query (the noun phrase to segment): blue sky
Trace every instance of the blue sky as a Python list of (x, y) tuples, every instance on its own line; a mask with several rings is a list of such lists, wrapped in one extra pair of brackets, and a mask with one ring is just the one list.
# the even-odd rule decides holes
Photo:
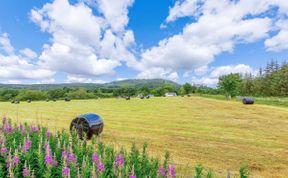
[(76, 82), (93, 82), (98, 83), (131, 78), (161, 78), (173, 80), (181, 84), (185, 82), (215, 86), (219, 76), (233, 72), (257, 74), (258, 69), (272, 59), (282, 61), (288, 58), (288, 3), (284, 0), (245, 0), (241, 1), (219, 0), (168, 0), (164, 1), (142, 0), (121, 0), (117, 1), (109, 0), (58, 0), (42, 1), (28, 0), (22, 1), (14, 0), (0, 2), (0, 74), (0, 83), (53, 83)]

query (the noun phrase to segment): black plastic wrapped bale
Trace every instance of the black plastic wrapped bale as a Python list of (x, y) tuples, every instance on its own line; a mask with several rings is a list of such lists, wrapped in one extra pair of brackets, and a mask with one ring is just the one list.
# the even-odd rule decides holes
[(27, 101), (28, 103), (32, 103), (30, 102), (33, 100), (29, 99)]
[(63, 100), (65, 100), (65, 102), (70, 102), (71, 100), (71, 99), (67, 97)]
[(84, 135), (86, 135), (87, 139), (91, 139), (93, 135), (98, 135), (102, 133), (104, 125), (104, 123), (102, 119), (99, 115), (91, 113), (87, 113), (89, 114), (84, 114), (79, 116), (72, 120), (70, 127), (70, 131), (76, 130), (80, 139), (83, 139)]
[(144, 96), (141, 96), (140, 99), (144, 99)]
[(130, 100), (130, 96), (126, 96), (125, 98), (126, 100)]
[(242, 101), (244, 105), (245, 104), (254, 104), (254, 99), (252, 98), (244, 97)]

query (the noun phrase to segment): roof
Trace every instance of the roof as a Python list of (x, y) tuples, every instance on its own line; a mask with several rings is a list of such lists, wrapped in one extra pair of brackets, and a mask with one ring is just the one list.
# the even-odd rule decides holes
[(171, 95), (176, 95), (176, 93), (174, 92), (168, 92), (164, 94)]

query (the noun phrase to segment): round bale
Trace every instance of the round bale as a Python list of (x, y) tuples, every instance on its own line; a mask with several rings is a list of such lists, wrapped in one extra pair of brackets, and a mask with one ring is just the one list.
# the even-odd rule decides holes
[(244, 105), (245, 104), (254, 104), (254, 99), (253, 98), (245, 97), (244, 97), (242, 101)]

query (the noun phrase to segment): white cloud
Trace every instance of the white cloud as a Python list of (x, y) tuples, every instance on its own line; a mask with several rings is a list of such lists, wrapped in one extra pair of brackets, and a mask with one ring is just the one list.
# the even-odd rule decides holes
[(12, 46), (9, 38), (7, 33), (2, 33), (0, 36), (0, 47), (1, 47), (0, 49), (4, 50), (7, 54), (13, 54), (14, 50), (13, 46)]
[(84, 77), (86, 76), (76, 75), (68, 75), (67, 78), (66, 83), (97, 83), (101, 84), (103, 83), (107, 83), (107, 81), (101, 80), (95, 80), (90, 78)]
[[(113, 6), (107, 7), (106, 2), (98, 1), (97, 2), (104, 16), (98, 16), (94, 15), (92, 9), (83, 3), (70, 4), (68, 0), (56, 0), (51, 3), (47, 3), (40, 9), (33, 9), (30, 14), (31, 20), (41, 27), (41, 30), (51, 34), (51, 44), (45, 44), (42, 52), (40, 56), (40, 65), (49, 69), (68, 73), (70, 75), (84, 75), (89, 77), (108, 75), (114, 75), (114, 69), (119, 66), (120, 66), (122, 61), (127, 62), (128, 65), (135, 62), (135, 58), (129, 49), (134, 42), (134, 35), (132, 30), (124, 30), (128, 22), (127, 9), (133, 1), (119, 1), (111, 3)], [(118, 15), (124, 16), (119, 19), (125, 18), (122, 21), (118, 19)], [(117, 21), (117, 25), (113, 27), (114, 21)]]
[[(285, 14), (288, 6), (286, 0), (243, 0), (239, 1), (221, 0), (178, 0), (173, 7), (170, 8), (169, 15), (166, 19), (166, 24), (161, 24), (165, 26), (181, 17), (190, 16), (194, 18), (190, 23), (186, 24), (181, 32), (170, 37), (162, 40), (157, 45), (145, 50), (141, 55), (141, 62), (135, 68), (141, 71), (140, 75), (151, 76), (155, 75), (155, 77), (159, 76), (159, 72), (155, 72), (150, 68), (155, 68), (158, 70), (173, 72), (181, 70), (186, 71), (185, 76), (190, 74), (186, 72), (205, 73), (205, 68), (219, 55), (226, 52), (232, 53), (236, 45), (240, 44), (253, 43), (261, 40), (266, 39), (266, 46), (271, 50), (287, 48), (286, 28), (278, 24), (278, 28), (283, 30), (278, 35), (269, 39), (270, 32), (276, 29), (274, 23), (276, 19), (286, 18)], [(274, 16), (268, 15), (273, 7), (278, 7), (279, 9)]]
[(23, 56), (19, 54), (14, 54), (18, 52), (16, 51), (15, 51), (13, 46), (11, 44), (7, 34), (0, 34), (2, 35), (0, 36), (5, 38), (0, 45), (0, 47), (4, 49), (8, 53), (6, 54), (0, 53), (0, 79), (3, 80), (7, 80), (7, 82), (13, 82), (21, 80), (37, 80), (48, 79), (52, 77), (55, 73), (55, 72), (42, 68), (37, 64), (30, 63), (29, 60), (28, 56), (23, 57)]
[(141, 71), (137, 76), (137, 78), (144, 79), (148, 79), (159, 78), (171, 80), (176, 82), (177, 81), (179, 77), (177, 73), (178, 72), (175, 72), (163, 69), (164, 68), (159, 68), (153, 67), (155, 68), (150, 68), (144, 71)]
[(280, 30), (279, 33), (271, 38), (266, 40), (265, 43), (265, 45), (268, 51), (280, 51), (286, 49), (288, 49), (288, 20), (279, 20), (276, 24), (276, 28), (277, 26)]
[(31, 59), (35, 59), (37, 57), (37, 53), (32, 50), (28, 48), (26, 48), (21, 50), (20, 51), (20, 52), (23, 56), (28, 58)]
[(255, 74), (255, 72), (250, 66), (243, 64), (237, 64), (239, 65), (234, 65), (222, 66), (215, 68), (210, 74), (210, 76), (214, 78), (218, 78), (218, 77), (232, 73), (238, 73), (243, 74), (250, 73)]
[(106, 20), (106, 21), (114, 32), (123, 32), (125, 29), (126, 25), (127, 25), (129, 20), (128, 15), (128, 8), (133, 5), (134, 0), (95, 0), (96, 5), (100, 13), (101, 12), (103, 14)]
[(198, 11), (201, 6), (201, 4), (205, 1), (203, 0), (186, 0), (184, 1), (176, 1), (174, 6), (173, 7), (169, 9), (169, 15), (165, 20), (167, 23), (172, 22), (179, 18), (189, 16), (198, 16), (201, 14), (197, 14)]
[(251, 73), (252, 75), (256, 75), (257, 71), (250, 67), (250, 66), (243, 64), (240, 64), (236, 65), (230, 65), (217, 67), (213, 69), (210, 69), (210, 72), (206, 75), (199, 77), (192, 77), (192, 83), (197, 84), (201, 84), (214, 87), (215, 86), (216, 86), (218, 82), (218, 78), (221, 76), (233, 73), (239, 73), (242, 75), (246, 75), (244, 74)]

